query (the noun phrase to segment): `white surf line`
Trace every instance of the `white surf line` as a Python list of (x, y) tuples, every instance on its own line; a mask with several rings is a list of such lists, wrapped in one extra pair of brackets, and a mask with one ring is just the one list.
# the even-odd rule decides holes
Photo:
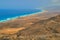
[(18, 16), (10, 18), (8, 18), (5, 20), (0, 20), (0, 22), (6, 22), (10, 20), (12, 20), (18, 18)]
[(7, 22), (11, 20), (14, 20), (20, 17), (25, 17), (37, 14), (47, 12), (46, 10), (42, 10), (41, 12), (38, 12), (26, 15), (21, 16), (11, 17), (13, 18), (8, 18), (5, 20), (0, 20), (0, 22)]
[(25, 17), (37, 14), (47, 12), (49, 11), (43, 10), (40, 12), (38, 12), (26, 15), (20, 16), (21, 17)]

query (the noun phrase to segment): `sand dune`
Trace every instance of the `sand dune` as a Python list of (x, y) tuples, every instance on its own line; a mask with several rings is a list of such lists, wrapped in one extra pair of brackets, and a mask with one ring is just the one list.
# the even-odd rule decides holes
[(21, 28), (5, 28), (1, 30), (0, 29), (0, 34), (12, 34), (16, 33), (20, 30), (26, 29), (23, 27)]

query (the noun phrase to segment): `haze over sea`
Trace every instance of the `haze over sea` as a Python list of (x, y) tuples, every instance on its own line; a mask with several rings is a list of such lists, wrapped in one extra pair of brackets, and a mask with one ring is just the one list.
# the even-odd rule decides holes
[(9, 19), (22, 16), (27, 15), (33, 14), (37, 12), (42, 12), (42, 10), (38, 9), (21, 9), (17, 10), (13, 9), (15, 10), (11, 9), (0, 9), (0, 22), (5, 21)]

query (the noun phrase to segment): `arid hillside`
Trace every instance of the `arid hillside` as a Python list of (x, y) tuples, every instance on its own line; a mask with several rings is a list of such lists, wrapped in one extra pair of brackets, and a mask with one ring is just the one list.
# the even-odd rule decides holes
[(45, 13), (41, 13), (29, 16), (19, 18), (12, 20), (6, 22), (0, 23), (0, 40), (60, 40), (60, 12), (43, 12)]
[[(44, 40), (60, 40), (60, 15), (58, 15), (54, 17), (51, 17), (51, 18), (45, 20), (41, 20), (41, 21), (36, 22), (29, 27), (23, 30), (20, 31), (17, 33), (18, 35), (17, 35), (19, 38), (20, 36), (25, 36), (28, 37), (29, 35), (31, 37), (34, 39), (36, 37), (36, 40), (41, 40), (44, 39)], [(38, 36), (36, 37), (36, 36)], [(39, 37), (37, 38), (37, 37)], [(33, 37), (32, 36), (33, 36)], [(42, 38), (41, 38), (42, 37)]]

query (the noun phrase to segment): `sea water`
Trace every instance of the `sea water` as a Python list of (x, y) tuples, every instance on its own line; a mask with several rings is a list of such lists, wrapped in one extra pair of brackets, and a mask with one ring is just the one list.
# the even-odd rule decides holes
[(37, 12), (41, 12), (43, 10), (37, 9), (0, 9), (0, 22), (3, 20), (8, 20), (12, 18), (16, 18), (15, 17), (27, 15), (36, 13)]

